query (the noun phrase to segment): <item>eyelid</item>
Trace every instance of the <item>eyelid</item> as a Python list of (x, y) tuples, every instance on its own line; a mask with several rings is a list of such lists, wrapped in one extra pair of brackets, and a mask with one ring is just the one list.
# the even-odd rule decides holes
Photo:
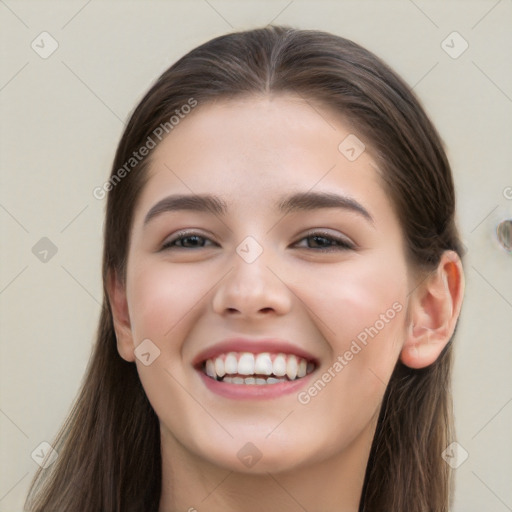
[(318, 252), (324, 251), (324, 252), (340, 250), (344, 250), (355, 249), (359, 246), (346, 236), (342, 235), (336, 235), (332, 233), (325, 229), (316, 229), (312, 228), (314, 229), (309, 230), (298, 239), (294, 244), (295, 245), (299, 242), (305, 239), (310, 237), (317, 236), (325, 238), (331, 241), (337, 242), (340, 245), (324, 248), (312, 249), (310, 250), (315, 250)]
[[(357, 245), (349, 238), (343, 235), (336, 235), (325, 229), (310, 229), (294, 242), (291, 246), (295, 246), (300, 242), (308, 238), (315, 236), (322, 237), (332, 242), (338, 243), (338, 245), (322, 248), (306, 248), (318, 252), (328, 252), (344, 250), (356, 249)], [(182, 229), (166, 238), (161, 247), (161, 251), (172, 248), (183, 249), (189, 249), (204, 248), (200, 246), (195, 248), (172, 246), (173, 244), (181, 239), (193, 236), (196, 236), (210, 242), (215, 245), (218, 245), (210, 236), (193, 229)]]
[(211, 235), (206, 234), (202, 232), (191, 229), (183, 229), (178, 231), (167, 237), (161, 245), (161, 250), (165, 250), (171, 248), (171, 247), (179, 249), (193, 249), (189, 248), (170, 245), (181, 239), (193, 236), (201, 237), (202, 238), (213, 243), (214, 245), (218, 245), (213, 239), (212, 241)]

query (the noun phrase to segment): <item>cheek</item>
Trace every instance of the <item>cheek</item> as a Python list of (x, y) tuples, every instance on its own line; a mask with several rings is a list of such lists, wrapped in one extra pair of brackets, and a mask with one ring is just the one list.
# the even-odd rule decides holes
[(137, 337), (154, 338), (156, 344), (160, 344), (164, 339), (168, 339), (182, 322), (186, 323), (187, 317), (193, 313), (195, 308), (200, 307), (201, 299), (213, 285), (208, 278), (196, 270), (188, 271), (183, 264), (179, 268), (162, 262), (150, 262), (138, 265), (134, 263), (133, 272), (128, 281), (131, 285), (128, 289), (128, 303), (132, 325), (132, 330)]
[[(405, 264), (398, 257), (387, 261), (382, 258), (377, 258), (371, 263), (362, 259), (325, 275), (324, 285), (315, 287), (308, 296), (308, 304), (321, 320), (318, 325), (328, 343), (331, 359), (330, 366), (341, 357), (342, 370), (337, 364), (338, 373), (353, 375), (343, 384), (349, 388), (361, 386), (360, 392), (366, 386), (368, 391), (380, 390), (389, 378), (398, 357), (403, 339), (405, 320), (407, 285)], [(375, 387), (367, 387), (373, 380)]]
[(399, 355), (405, 317), (406, 281), (404, 267), (399, 263), (382, 265), (377, 262), (372, 266), (366, 260), (364, 264), (346, 265), (342, 272), (330, 272), (324, 287), (318, 287), (308, 297), (308, 305), (322, 319), (317, 324), (327, 342), (331, 356), (322, 364), (317, 377), (298, 398), (300, 403), (304, 404), (309, 418), (323, 418), (324, 428), (330, 432), (328, 436), (334, 442), (352, 440), (376, 417), (388, 382)]
[[(213, 284), (207, 275), (196, 270), (186, 270), (186, 265), (174, 266), (162, 261), (156, 262), (146, 257), (145, 261), (133, 259), (132, 265), (128, 270), (128, 293), (131, 324), (133, 334), (136, 344), (145, 339), (149, 339), (161, 350), (158, 356), (148, 367), (136, 360), (139, 377), (151, 404), (161, 421), (183, 437), (187, 436), (187, 426), (196, 422), (194, 407), (190, 406), (190, 397), (184, 389), (188, 376), (182, 355), (183, 342), (204, 306), (205, 295)], [(179, 414), (172, 413), (179, 410)]]
[(307, 296), (308, 305), (318, 316), (323, 322), (330, 336), (344, 338), (348, 335), (355, 335), (366, 327), (373, 325), (397, 300), (403, 305), (406, 295), (407, 289), (406, 266), (398, 259), (386, 261), (381, 258), (377, 257), (370, 259), (364, 259), (334, 268), (327, 268), (316, 274), (315, 281), (302, 289), (301, 293)]

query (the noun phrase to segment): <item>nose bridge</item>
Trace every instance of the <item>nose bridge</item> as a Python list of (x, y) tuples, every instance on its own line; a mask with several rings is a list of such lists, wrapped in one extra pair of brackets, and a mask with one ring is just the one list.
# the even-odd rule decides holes
[(259, 313), (273, 311), (279, 314), (285, 313), (291, 307), (290, 291), (272, 269), (272, 259), (269, 248), (265, 249), (252, 237), (248, 237), (239, 244), (231, 257), (230, 264), (231, 270), (221, 282), (214, 296), (213, 301), (214, 310), (219, 314), (232, 313), (237, 313), (248, 316), (255, 315)]

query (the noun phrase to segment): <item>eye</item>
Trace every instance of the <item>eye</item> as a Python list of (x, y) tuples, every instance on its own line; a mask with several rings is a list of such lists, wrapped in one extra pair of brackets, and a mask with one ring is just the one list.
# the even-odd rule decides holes
[(162, 250), (175, 249), (190, 249), (203, 248), (209, 245), (208, 242), (213, 245), (217, 245), (206, 237), (196, 233), (192, 232), (179, 232), (174, 236), (163, 244)]
[[(296, 247), (316, 250), (324, 252), (329, 252), (347, 250), (356, 248), (354, 244), (343, 238), (333, 236), (323, 232), (313, 232), (304, 237), (295, 244)], [(217, 244), (208, 238), (197, 233), (191, 232), (179, 232), (174, 236), (163, 244), (162, 250), (177, 249), (196, 249), (211, 246), (216, 246)]]
[[(304, 237), (295, 244), (296, 247), (316, 250), (324, 252), (330, 252), (347, 250), (351, 249), (355, 249), (355, 245), (346, 239), (338, 237), (322, 232), (313, 232)], [(306, 240), (306, 245), (302, 242)]]

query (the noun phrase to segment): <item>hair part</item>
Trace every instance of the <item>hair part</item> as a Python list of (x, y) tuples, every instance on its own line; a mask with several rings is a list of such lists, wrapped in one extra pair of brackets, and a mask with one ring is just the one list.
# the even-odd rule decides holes
[[(462, 256), (461, 244), (455, 224), (455, 195), (451, 171), (439, 136), (412, 91), (385, 63), (356, 43), (324, 32), (273, 26), (220, 36), (189, 52), (161, 75), (131, 115), (116, 152), (111, 178), (155, 130), (193, 97), (200, 105), (250, 95), (292, 93), (322, 104), (343, 116), (371, 151), (402, 228), (409, 266), (428, 272), (435, 268), (445, 250), (453, 250)], [(54, 445), (60, 456), (48, 470), (37, 470), (27, 502), (30, 512), (79, 510), (83, 512), (158, 510), (161, 489), (161, 463), (159, 423), (140, 382), (135, 365), (122, 360), (117, 351), (111, 311), (107, 293), (107, 280), (112, 273), (124, 280), (134, 208), (146, 181), (149, 155), (109, 191), (106, 213), (103, 261), (104, 300), (96, 342), (78, 398)], [(448, 512), (451, 482), (449, 468), (440, 455), (451, 439), (453, 425), (450, 386), (452, 347), (451, 340), (437, 361), (425, 369), (413, 370), (398, 362), (385, 393), (367, 467), (360, 508), (367, 512)]]

